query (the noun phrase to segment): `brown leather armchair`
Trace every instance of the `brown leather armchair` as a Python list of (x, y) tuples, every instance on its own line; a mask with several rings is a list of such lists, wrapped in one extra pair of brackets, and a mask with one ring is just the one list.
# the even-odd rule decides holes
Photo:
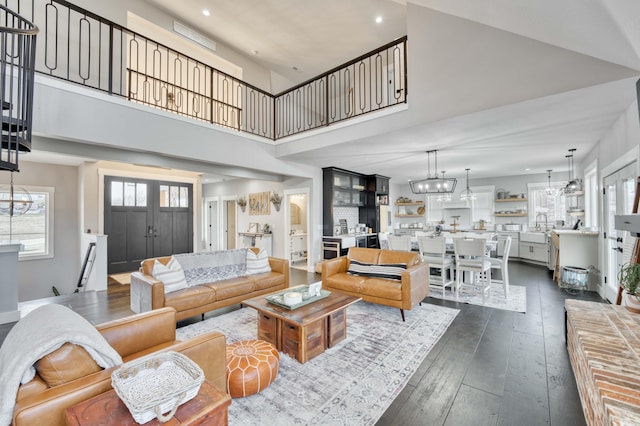
[[(21, 386), (18, 391), (13, 420), (14, 425), (65, 426), (64, 409), (111, 389), (111, 373), (118, 368), (102, 369), (95, 364), (81, 347), (67, 343), (62, 347), (39, 361), (36, 367), (37, 374), (33, 380)], [(210, 332), (185, 341), (176, 341), (176, 311), (172, 308), (163, 308), (95, 326), (98, 330), (126, 362), (157, 351), (174, 351), (183, 353), (199, 365), (210, 383), (222, 390), (226, 391), (226, 337), (218, 332)]]

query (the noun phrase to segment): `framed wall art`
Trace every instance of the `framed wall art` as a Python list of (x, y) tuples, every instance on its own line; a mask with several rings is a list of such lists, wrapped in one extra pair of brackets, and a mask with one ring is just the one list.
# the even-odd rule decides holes
[(252, 193), (248, 194), (249, 215), (270, 215), (270, 192), (266, 191), (268, 192)]

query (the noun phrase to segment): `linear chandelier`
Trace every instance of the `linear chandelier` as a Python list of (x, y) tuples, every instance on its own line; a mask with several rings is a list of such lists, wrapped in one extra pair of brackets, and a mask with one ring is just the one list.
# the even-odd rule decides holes
[[(450, 194), (454, 192), (457, 181), (455, 178), (444, 178), (445, 171), (442, 171), (442, 177), (439, 176), (437, 170), (437, 150), (429, 150), (431, 151), (426, 151), (428, 159), (427, 160), (427, 177), (423, 178), (424, 179), (411, 180), (409, 182), (412, 193), (417, 194)], [(431, 174), (431, 154), (434, 153), (434, 175)]]

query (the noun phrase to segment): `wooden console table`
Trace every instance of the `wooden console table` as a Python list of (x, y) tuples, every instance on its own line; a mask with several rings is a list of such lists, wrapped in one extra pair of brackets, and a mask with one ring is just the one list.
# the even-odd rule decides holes
[[(228, 425), (228, 407), (231, 402), (231, 397), (218, 389), (205, 380), (201, 386), (199, 392), (194, 398), (180, 406), (176, 412), (175, 416), (166, 423), (162, 423), (155, 419), (145, 423), (145, 426), (155, 426), (164, 425), (168, 426), (181, 425)], [(68, 426), (97, 425), (138, 426), (125, 405), (119, 398), (113, 389), (66, 409), (66, 422)]]
[(640, 314), (630, 313), (625, 307), (608, 304), (567, 299), (565, 303), (567, 347), (587, 424), (596, 426), (605, 425), (640, 424)]

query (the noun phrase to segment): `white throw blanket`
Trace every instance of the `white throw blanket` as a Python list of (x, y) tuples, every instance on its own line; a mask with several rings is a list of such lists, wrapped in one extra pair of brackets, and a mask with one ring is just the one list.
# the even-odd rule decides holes
[(26, 383), (33, 379), (35, 372), (34, 364), (41, 358), (57, 349), (67, 342), (73, 343), (81, 346), (90, 354), (99, 366), (106, 368), (122, 364), (122, 360), (119, 354), (114, 350), (92, 324), (82, 317), (65, 306), (54, 304), (50, 304), (38, 308), (31, 312), (18, 322), (9, 332), (0, 349), (0, 425), (11, 425), (17, 391), (21, 383)]

